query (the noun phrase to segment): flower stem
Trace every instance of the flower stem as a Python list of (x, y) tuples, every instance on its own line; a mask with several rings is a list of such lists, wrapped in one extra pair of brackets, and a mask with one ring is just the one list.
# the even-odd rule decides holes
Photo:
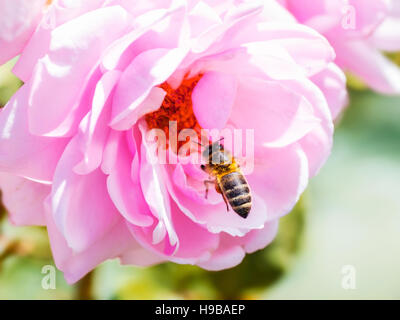
[(93, 278), (94, 273), (93, 271), (88, 273), (85, 277), (81, 279), (77, 285), (78, 286), (77, 290), (76, 299), (79, 300), (93, 300), (92, 292)]

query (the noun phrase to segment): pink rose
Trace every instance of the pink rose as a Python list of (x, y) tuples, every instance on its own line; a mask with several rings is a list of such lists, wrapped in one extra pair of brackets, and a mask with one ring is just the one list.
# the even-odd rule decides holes
[[(210, 271), (236, 266), (247, 253), (261, 249), (272, 241), (277, 231), (278, 219), (292, 209), (312, 176), (320, 169), (331, 151), (334, 116), (343, 108), (346, 98), (344, 74), (333, 64), (334, 53), (328, 42), (312, 29), (295, 23), (293, 18), (278, 2), (226, 1), (141, 1), (57, 1), (52, 4), (23, 51), (14, 71), (25, 83), (0, 114), (0, 184), (11, 219), (17, 225), (46, 225), (56, 264), (70, 283), (75, 282), (103, 260), (119, 257), (123, 264), (149, 265), (165, 261), (197, 265)], [(181, 155), (176, 164), (162, 164), (150, 161), (154, 144), (145, 138), (150, 129), (162, 128), (166, 117), (178, 120), (178, 128), (254, 129), (254, 152), (248, 160), (255, 166), (246, 176), (252, 191), (252, 209), (246, 220), (226, 208), (222, 196), (212, 189), (206, 200), (204, 180), (208, 178), (197, 163), (186, 163), (187, 157)]]
[(373, 89), (384, 94), (400, 94), (400, 69), (385, 56), (381, 51), (400, 51), (400, 3), (396, 0), (328, 0), (313, 1), (309, 0), (285, 0), (286, 6), (296, 17), (298, 21), (314, 28), (325, 36), (334, 48), (337, 55), (336, 62), (340, 67), (353, 73), (361, 78)]

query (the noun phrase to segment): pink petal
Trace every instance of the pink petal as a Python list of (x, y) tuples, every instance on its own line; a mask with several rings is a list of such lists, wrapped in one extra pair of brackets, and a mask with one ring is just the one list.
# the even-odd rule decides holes
[(25, 47), (13, 71), (22, 81), (27, 82), (31, 77), (33, 70), (39, 59), (45, 56), (49, 48), (51, 37), (51, 31), (64, 23), (99, 7), (105, 0), (80, 1), (58, 0), (56, 4), (54, 3), (49, 7), (45, 13), (39, 26)]
[(220, 17), (214, 9), (214, 8), (203, 1), (199, 1), (193, 8), (190, 12), (188, 18), (190, 26), (191, 33), (191, 37), (195, 38), (200, 36), (204, 33), (208, 32), (211, 29), (217, 25), (221, 25), (222, 21)]
[[(115, 41), (110, 47), (105, 50), (102, 60), (102, 67), (106, 70), (125, 70), (129, 65), (139, 54), (151, 49), (158, 48), (174, 48), (179, 47), (183, 37), (181, 36), (186, 28), (182, 28), (186, 11), (185, 2), (179, 2), (167, 9), (156, 8), (159, 9), (150, 12), (146, 12), (135, 18), (134, 29)], [(126, 6), (125, 0), (123, 1), (122, 6)], [(133, 5), (138, 7), (138, 2)]]
[(324, 69), (326, 65), (335, 60), (335, 54), (334, 50), (328, 41), (317, 32), (303, 25), (282, 25), (270, 26), (266, 24), (262, 27), (260, 27), (260, 33), (267, 33), (269, 37), (274, 38), (275, 39), (269, 41), (275, 45), (279, 45), (285, 48), (293, 58), (297, 64), (303, 68), (305, 74), (309, 76), (317, 73)]
[(277, 235), (279, 222), (278, 220), (274, 220), (267, 223), (265, 225), (262, 229), (258, 230), (253, 230), (248, 233), (243, 237), (234, 240), (240, 241), (246, 253), (252, 253), (256, 251), (260, 250), (264, 248), (272, 242)]
[(199, 59), (190, 66), (191, 76), (209, 71), (216, 71), (221, 73), (230, 74), (239, 77), (244, 77), (248, 76), (255, 77), (280, 80), (297, 78), (303, 76), (303, 72), (299, 65), (298, 66), (286, 50), (282, 47), (266, 41), (262, 41), (243, 44), (236, 48), (227, 50), (222, 52)]
[(320, 123), (314, 127), (311, 131), (300, 140), (301, 147), (307, 156), (309, 171), (309, 177), (313, 177), (319, 170), (325, 162), (330, 154), (333, 141), (333, 127), (332, 116), (326, 98), (323, 93), (311, 80), (306, 78), (294, 80), (286, 81), (282, 85), (299, 94), (313, 106), (315, 116), (320, 120)]
[(82, 156), (75, 137), (69, 144), (59, 162), (53, 180), (51, 200), (51, 208), (54, 219), (58, 228), (64, 236), (69, 246), (75, 251), (80, 252), (85, 250), (98, 240), (104, 237), (119, 220), (120, 216), (113, 204), (108, 194), (106, 183), (106, 176), (98, 169), (87, 175), (78, 175), (72, 171), (73, 169)]
[[(29, 127), (32, 132), (39, 135), (62, 136), (69, 132), (71, 125), (74, 121), (73, 112), (79, 104), (78, 100), (82, 92), (82, 83), (86, 82), (94, 69), (104, 49), (113, 41), (120, 36), (122, 31), (128, 26), (128, 14), (121, 7), (109, 7), (96, 10), (66, 23), (52, 31), (49, 53), (43, 58), (39, 62), (34, 73), (31, 88), (29, 116)], [(82, 30), (82, 25), (86, 26)]]
[[(243, 236), (252, 229), (261, 228), (269, 217), (269, 208), (263, 200), (263, 199), (257, 191), (252, 193), (252, 208), (249, 215), (245, 220), (231, 210), (227, 211), (226, 205), (222, 200), (222, 195), (219, 195), (220, 200), (217, 204), (214, 200), (201, 202), (197, 198), (190, 197), (176, 186), (177, 182), (172, 180), (177, 177), (170, 172), (170, 179), (173, 183), (168, 184), (170, 196), (171, 196), (181, 211), (193, 221), (198, 224), (202, 225), (213, 233), (225, 232), (233, 236)], [(197, 197), (205, 197), (205, 190), (203, 186), (203, 192), (197, 195)]]
[(350, 42), (336, 43), (338, 57), (337, 58), (337, 63), (342, 67), (354, 73), (360, 77), (371, 87), (379, 92), (386, 94), (400, 94), (400, 70), (398, 66), (393, 63), (380, 52), (372, 47), (371, 45), (360, 41), (359, 42), (354, 41)]
[(221, 270), (233, 267), (239, 264), (245, 256), (245, 253), (251, 253), (256, 251), (262, 249), (272, 242), (276, 235), (278, 230), (278, 221), (276, 220), (268, 223), (260, 230), (253, 230), (251, 231), (243, 237), (232, 237), (222, 233), (219, 248), (215, 251), (214, 251), (210, 259), (204, 262), (199, 263), (199, 266), (208, 270), (212, 270), (214, 271)]
[[(298, 21), (312, 27), (322, 33), (330, 33), (332, 37), (354, 36), (359, 37), (369, 35), (385, 16), (388, 9), (386, 0), (322, 0), (317, 2), (310, 0), (286, 0), (286, 7), (295, 15)], [(347, 8), (354, 10), (356, 24), (354, 28), (344, 28), (342, 24), (347, 17), (348, 12)]]
[(153, 87), (162, 83), (172, 74), (182, 61), (186, 54), (187, 50), (182, 48), (170, 49), (159, 48), (146, 51), (136, 57), (124, 72), (116, 89), (113, 105), (112, 120), (110, 125), (115, 129), (120, 130), (127, 130), (128, 128), (119, 125), (120, 122), (143, 103)]
[(348, 95), (346, 85), (346, 77), (340, 68), (335, 65), (336, 64), (330, 63), (326, 69), (312, 77), (312, 81), (321, 89), (327, 99), (328, 105), (332, 115), (332, 119), (335, 119), (348, 103)]
[[(299, 22), (304, 23), (311, 18), (315, 16), (324, 14), (325, 10), (327, 9), (327, 5), (326, 1), (302, 0), (285, 0), (286, 8), (293, 14), (294, 14)], [(338, 4), (341, 1), (337, 1)]]
[(193, 106), (193, 110), (197, 120), (202, 128), (215, 129), (220, 129), (224, 128), (229, 118), (235, 99), (237, 87), (237, 81), (235, 77), (216, 72), (206, 72), (197, 84), (192, 94)]
[(152, 157), (154, 157), (151, 150), (151, 143), (146, 141), (145, 128), (141, 126), (142, 142), (140, 152), (140, 167), (139, 171), (140, 179), (140, 183), (144, 197), (152, 213), (158, 220), (160, 225), (159, 226), (158, 232), (153, 233), (153, 241), (155, 244), (161, 242), (166, 235), (169, 240), (169, 243), (173, 246), (177, 245), (178, 238), (171, 220), (171, 207), (170, 200), (165, 182), (165, 175), (164, 168)]
[[(116, 207), (126, 220), (135, 225), (143, 227), (147, 227), (152, 225), (154, 220), (150, 210), (144, 198), (140, 184), (139, 175), (139, 156), (137, 151), (133, 155), (129, 150), (124, 134), (119, 139), (117, 146), (115, 150), (116, 154), (116, 160), (114, 165), (110, 170), (110, 174), (107, 180), (107, 187), (111, 198)], [(131, 170), (133, 171), (131, 176)]]
[(34, 136), (29, 132), (27, 115), (28, 111), (28, 86), (24, 85), (0, 112), (0, 170), (29, 178), (34, 180), (45, 181), (51, 181), (58, 161), (68, 141), (67, 139), (61, 138), (51, 138)]
[(136, 17), (137, 16), (147, 12), (151, 10), (158, 9), (166, 8), (170, 7), (171, 3), (171, 0), (156, 0), (146, 1), (134, 2), (123, 0), (107, 0), (106, 4), (109, 5), (119, 5), (123, 7), (133, 15)]
[(224, 240), (226, 241), (222, 242), (217, 250), (213, 252), (212, 257), (206, 261), (198, 263), (201, 268), (212, 271), (217, 271), (233, 267), (241, 263), (245, 256), (245, 252), (240, 245), (230, 245), (228, 240)]
[(256, 148), (261, 145), (273, 147), (280, 147), (288, 145), (299, 140), (316, 127), (320, 121), (314, 114), (313, 106), (302, 96), (286, 88), (277, 82), (264, 81), (250, 78), (242, 78), (238, 87), (236, 99), (229, 122), (237, 128), (254, 130), (255, 144)]
[(110, 228), (109, 232), (105, 234), (103, 238), (99, 239), (88, 248), (81, 252), (74, 252), (68, 245), (64, 237), (57, 227), (51, 212), (47, 209), (46, 216), (46, 223), (49, 235), (50, 243), (54, 258), (57, 268), (64, 272), (64, 276), (69, 284), (73, 284), (79, 280), (90, 271), (103, 261), (121, 256), (127, 251), (139, 249), (140, 247), (129, 232), (124, 221), (121, 220)]
[(295, 144), (286, 148), (274, 149), (268, 149), (264, 150), (264, 159), (262, 163), (256, 161), (253, 173), (247, 175), (248, 182), (252, 191), (265, 201), (268, 211), (268, 222), (289, 213), (308, 184), (308, 162), (305, 154), (300, 147)]
[(148, 94), (144, 101), (129, 113), (125, 118), (121, 120), (115, 128), (119, 130), (128, 130), (135, 125), (140, 118), (146, 114), (158, 110), (162, 104), (167, 93), (162, 89), (158, 87), (153, 87)]
[[(184, 196), (190, 198), (193, 202), (205, 205), (210, 204), (214, 205), (222, 203), (223, 199), (220, 194), (216, 192), (214, 188), (210, 188), (207, 199), (205, 199), (205, 187), (203, 181), (210, 179), (205, 172), (201, 170), (199, 164), (196, 163), (190, 166), (189, 171), (187, 164), (185, 169), (181, 163), (178, 163), (173, 170), (171, 178), (177, 188), (181, 191)], [(195, 166), (200, 171), (199, 174), (193, 175), (193, 170)]]
[(234, 6), (230, 5), (225, 13), (219, 15), (224, 17), (222, 24), (218, 23), (204, 32), (194, 39), (192, 46), (192, 52), (196, 54), (207, 51), (208, 53), (221, 51), (222, 48), (226, 50), (226, 44), (231, 41), (224, 39), (226, 34), (234, 33), (239, 29), (250, 23), (256, 16), (262, 12), (263, 7), (261, 3), (245, 2)]
[(295, 23), (296, 21), (292, 14), (285, 8), (285, 4), (286, 0), (278, 0), (274, 1), (269, 1), (263, 2), (264, 6), (264, 9), (261, 15), (261, 18), (259, 22), (261, 21), (276, 22)]
[(10, 216), (12, 223), (19, 226), (30, 225), (45, 225), (44, 206), (44, 199), (50, 194), (51, 186), (34, 182), (8, 173), (0, 173), (0, 186), (2, 197), (2, 201), (6, 208)]
[(43, 9), (44, 11), (45, 0), (14, 0), (10, 2), (9, 0), (0, 0), (0, 11), (2, 16), (0, 22), (0, 66), (20, 53), (34, 31), (42, 15)]
[(394, 17), (388, 16), (384, 21), (374, 32), (369, 40), (370, 43), (375, 47), (381, 50), (386, 51), (392, 52), (400, 50), (400, 32), (397, 30), (400, 30), (400, 14), (398, 17)]
[(327, 131), (324, 127), (320, 126), (315, 129), (303, 138), (300, 142), (302, 148), (308, 159), (309, 175), (310, 178), (316, 175), (325, 163), (330, 155), (332, 147), (333, 139), (332, 135), (329, 135)]
[[(274, 57), (277, 63), (282, 63), (278, 66), (270, 63), (269, 69), (273, 68), (277, 70), (274, 74), (276, 74), (273, 78), (279, 79), (285, 76), (279, 76), (279, 67), (287, 74), (291, 68), (294, 72), (301, 68), (303, 74), (310, 75), (314, 74), (320, 71), (330, 62), (334, 60), (335, 56), (334, 50), (326, 39), (317, 32), (309, 27), (298, 24), (285, 22), (264, 22), (258, 24), (252, 29), (244, 29), (229, 40), (229, 45), (238, 47), (244, 44), (247, 46), (253, 43), (262, 43), (256, 48), (260, 53), (255, 50), (251, 51), (253, 55), (262, 54), (266, 56), (270, 55)], [(291, 64), (287, 66), (284, 65), (283, 60), (292, 60)], [(278, 52), (278, 48), (282, 52), (279, 56)], [(271, 71), (266, 70), (269, 75)], [(257, 63), (261, 65), (262, 61)]]
[(179, 239), (179, 246), (171, 255), (171, 252), (166, 252), (165, 248), (167, 244), (163, 243), (153, 244), (152, 235), (156, 224), (147, 229), (135, 227), (131, 224), (130, 228), (132, 233), (137, 240), (142, 246), (167, 260), (179, 263), (185, 263), (194, 264), (200, 261), (206, 260), (210, 258), (212, 252), (218, 247), (219, 239), (219, 235), (213, 234), (190, 220), (172, 203), (171, 213), (171, 217), (177, 235)]
[(125, 134), (125, 132), (116, 131), (112, 129), (109, 135), (103, 152), (103, 157), (101, 166), (101, 170), (107, 175), (109, 175), (115, 164), (117, 160), (117, 152), (121, 137), (121, 136)]
[(388, 1), (384, 0), (349, 0), (349, 5), (353, 6), (356, 17), (356, 29), (353, 31), (361, 32), (365, 35), (370, 35), (375, 29), (384, 19), (388, 13), (389, 10)]
[(79, 174), (87, 174), (96, 169), (101, 163), (103, 155), (103, 149), (110, 130), (107, 124), (109, 120), (111, 105), (110, 96), (120, 76), (120, 72), (116, 71), (105, 73), (96, 85), (91, 111), (87, 114), (86, 118), (82, 121), (79, 136), (79, 140), (83, 156), (82, 161), (75, 166), (74, 171)]

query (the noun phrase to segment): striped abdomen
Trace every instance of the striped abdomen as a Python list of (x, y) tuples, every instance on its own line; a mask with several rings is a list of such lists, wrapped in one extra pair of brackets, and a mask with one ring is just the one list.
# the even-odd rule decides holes
[(249, 186), (243, 174), (239, 172), (232, 172), (222, 176), (220, 179), (219, 187), (233, 210), (242, 217), (246, 218), (251, 210), (252, 200)]

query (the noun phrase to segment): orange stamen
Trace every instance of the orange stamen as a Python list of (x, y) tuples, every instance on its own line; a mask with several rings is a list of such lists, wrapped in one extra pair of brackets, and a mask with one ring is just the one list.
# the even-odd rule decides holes
[[(149, 130), (156, 128), (161, 129), (165, 132), (167, 140), (169, 142), (169, 121), (176, 121), (178, 133), (184, 129), (192, 129), (196, 131), (200, 140), (200, 134), (201, 128), (193, 112), (192, 99), (192, 94), (193, 90), (202, 76), (201, 74), (189, 79), (184, 79), (178, 88), (174, 89), (166, 82), (160, 85), (159, 87), (166, 91), (166, 95), (159, 109), (151, 113), (145, 115), (145, 119)], [(184, 144), (188, 141), (178, 142), (177, 146), (173, 148), (175, 152)]]

